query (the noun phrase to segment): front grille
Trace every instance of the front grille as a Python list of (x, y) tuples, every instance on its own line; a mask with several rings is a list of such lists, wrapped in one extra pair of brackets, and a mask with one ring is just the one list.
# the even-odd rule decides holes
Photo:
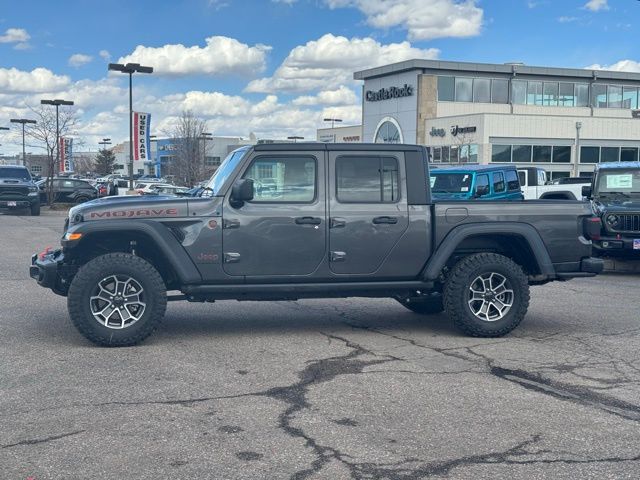
[(27, 196), (29, 192), (29, 187), (17, 186), (0, 186), (0, 198), (4, 196), (13, 196), (18, 195), (23, 196)]
[(631, 213), (629, 214), (618, 214), (619, 219), (619, 224), (616, 228), (617, 231), (628, 232), (640, 232), (640, 213)]

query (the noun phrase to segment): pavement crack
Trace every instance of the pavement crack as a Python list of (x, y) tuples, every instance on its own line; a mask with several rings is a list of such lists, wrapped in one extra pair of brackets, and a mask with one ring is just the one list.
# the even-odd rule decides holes
[(80, 430), (76, 431), (67, 433), (43, 438), (23, 440), (16, 443), (1, 446), (2, 449), (10, 448), (18, 446), (27, 445), (34, 445), (48, 442), (80, 434), (85, 432), (87, 430)]

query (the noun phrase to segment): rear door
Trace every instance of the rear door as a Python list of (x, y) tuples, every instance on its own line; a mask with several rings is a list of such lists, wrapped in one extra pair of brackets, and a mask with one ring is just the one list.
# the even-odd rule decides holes
[(326, 257), (326, 239), (325, 151), (319, 150), (299, 152), (260, 152), (254, 156), (239, 177), (253, 179), (255, 190), (254, 199), (239, 206), (232, 205), (228, 194), (224, 204), (223, 239), (224, 269), (227, 274), (235, 276), (261, 277), (278, 276), (312, 276)]
[(406, 194), (402, 187), (406, 183), (404, 165), (404, 154), (400, 152), (349, 152), (329, 151), (329, 256), (331, 272), (338, 274), (374, 274), (408, 228), (408, 208)]

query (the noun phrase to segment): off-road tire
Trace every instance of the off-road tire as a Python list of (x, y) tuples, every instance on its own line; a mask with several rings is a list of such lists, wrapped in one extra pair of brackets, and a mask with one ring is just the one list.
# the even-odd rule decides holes
[[(136, 345), (148, 337), (160, 324), (164, 316), (167, 301), (166, 287), (162, 278), (156, 269), (147, 261), (134, 255), (125, 253), (111, 253), (94, 258), (82, 266), (75, 276), (70, 286), (67, 301), (71, 321), (81, 334), (95, 344), (108, 347), (119, 347)], [(136, 280), (144, 288), (146, 303), (145, 310), (140, 319), (133, 324), (122, 329), (113, 329), (100, 324), (94, 317), (91, 311), (90, 300), (93, 290), (97, 284), (107, 277), (114, 274), (126, 275)]]
[(30, 215), (33, 216), (39, 216), (40, 214), (40, 204), (39, 202), (30, 206)]
[(420, 298), (398, 299), (399, 303), (409, 310), (415, 313), (425, 315), (442, 313), (444, 310), (443, 299), (441, 295), (431, 297), (422, 299)]
[[(444, 285), (443, 295), (445, 310), (457, 328), (468, 335), (476, 337), (500, 337), (510, 332), (520, 324), (526, 314), (529, 305), (530, 295), (527, 277), (520, 266), (505, 256), (492, 253), (481, 253), (468, 256), (459, 261), (451, 270)], [(513, 304), (502, 319), (494, 321), (481, 320), (474, 314), (469, 305), (469, 294), (472, 283), (480, 275), (494, 272), (500, 274), (507, 279), (513, 291)]]

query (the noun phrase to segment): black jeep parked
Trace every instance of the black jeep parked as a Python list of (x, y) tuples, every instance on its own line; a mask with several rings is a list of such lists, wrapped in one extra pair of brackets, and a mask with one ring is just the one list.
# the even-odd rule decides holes
[(32, 215), (40, 215), (40, 201), (38, 193), (38, 189), (33, 181), (29, 170), (23, 166), (0, 166), (0, 209), (29, 209)]
[(600, 237), (593, 241), (594, 250), (598, 255), (620, 256), (640, 258), (640, 162), (599, 163), (595, 170), (591, 186), (583, 187), (583, 195), (591, 200), (594, 213), (602, 219), (602, 231)]
[[(80, 204), (93, 199), (98, 198), (98, 190), (87, 181), (69, 178), (53, 178), (53, 185), (54, 202), (69, 203)], [(47, 203), (47, 181), (43, 179), (39, 184), (41, 203)]]

